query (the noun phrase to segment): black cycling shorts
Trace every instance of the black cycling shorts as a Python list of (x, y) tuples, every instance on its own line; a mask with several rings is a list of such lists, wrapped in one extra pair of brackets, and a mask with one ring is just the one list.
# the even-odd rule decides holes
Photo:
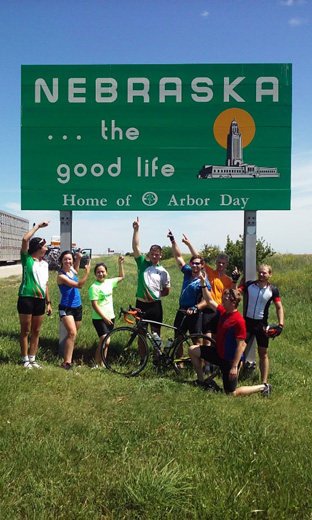
[(185, 333), (188, 331), (192, 334), (195, 333), (202, 333), (202, 313), (201, 311), (188, 315), (180, 310), (178, 310), (175, 318), (174, 325), (176, 327)]
[(59, 304), (58, 310), (59, 308), (59, 313), (60, 319), (61, 319), (66, 316), (73, 316), (75, 321), (79, 322), (82, 321), (82, 306), (74, 307), (68, 307), (60, 305)]
[[(163, 318), (163, 313), (161, 300), (157, 300), (152, 302), (143, 302), (139, 300), (136, 300), (136, 307), (138, 308), (145, 313), (144, 318), (142, 319), (146, 319), (158, 322), (162, 322)], [(151, 324), (152, 328), (156, 329), (161, 327), (156, 325)]]
[(93, 319), (92, 321), (95, 328), (99, 337), (106, 335), (114, 328), (114, 319), (110, 320), (113, 322), (111, 325), (107, 324), (101, 319)]
[(215, 333), (217, 332), (217, 328), (219, 317), (218, 313), (217, 312), (210, 309), (204, 308), (202, 312), (203, 313), (202, 320), (202, 331), (204, 334), (209, 333)]
[(269, 339), (265, 334), (263, 331), (263, 326), (267, 325), (268, 324), (261, 320), (255, 320), (247, 317), (245, 318), (247, 333), (247, 342), (253, 335), (256, 339), (257, 345), (261, 347), (268, 348), (269, 344)]
[(45, 299), (41, 298), (27, 297), (19, 297), (18, 300), (17, 305), (17, 309), (19, 314), (23, 314), (35, 316), (42, 316), (45, 312)]
[(207, 346), (201, 346), (201, 358), (209, 362), (213, 365), (216, 365), (220, 367), (222, 374), (223, 383), (224, 391), (227, 393), (233, 393), (236, 389), (238, 382), (238, 377), (231, 381), (229, 378), (229, 373), (232, 366), (232, 362), (227, 360), (223, 359), (218, 355), (215, 347)]

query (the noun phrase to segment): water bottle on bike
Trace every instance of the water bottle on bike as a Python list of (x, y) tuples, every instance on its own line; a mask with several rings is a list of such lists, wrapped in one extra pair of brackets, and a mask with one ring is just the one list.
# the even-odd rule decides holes
[(153, 331), (152, 334), (153, 341), (156, 348), (157, 347), (160, 351), (162, 346), (162, 341), (160, 337), (157, 333), (158, 332)]
[(172, 339), (168, 339), (164, 348), (164, 352), (166, 352), (168, 354), (172, 346), (173, 342), (173, 340)]

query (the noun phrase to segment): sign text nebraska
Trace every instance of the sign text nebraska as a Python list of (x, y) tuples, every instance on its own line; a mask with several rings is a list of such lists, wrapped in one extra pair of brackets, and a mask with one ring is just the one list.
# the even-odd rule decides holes
[[(165, 103), (167, 97), (175, 98), (175, 103), (181, 103), (183, 96), (183, 82), (181, 78), (177, 77), (164, 77), (159, 79), (158, 90), (158, 99), (159, 103)], [(114, 103), (119, 97), (118, 84), (116, 78), (95, 78), (95, 99), (96, 103)], [(131, 77), (127, 79), (127, 103), (133, 103), (135, 98), (140, 98), (145, 103), (150, 103), (150, 82), (148, 78), (144, 77)], [(264, 96), (270, 96), (273, 102), (279, 102), (279, 81), (277, 77), (266, 77), (262, 76), (257, 78), (255, 86), (255, 101), (261, 103)], [(214, 93), (212, 88), (214, 84), (212, 79), (208, 77), (196, 77), (191, 82), (191, 88), (192, 92), (190, 96), (193, 101), (197, 103), (209, 102), (213, 99)], [(87, 77), (76, 78), (68, 78), (67, 87), (68, 103), (86, 103), (87, 99), (90, 95), (91, 88), (87, 89)], [(59, 98), (59, 79), (55, 77), (49, 85), (44, 78), (38, 78), (35, 82), (35, 103), (42, 103), (42, 92), (49, 103), (56, 103)], [(237, 77), (231, 81), (229, 77), (224, 77), (223, 90), (223, 102), (229, 102), (233, 99), (242, 103), (246, 101), (235, 89), (239, 90), (239, 86), (244, 83), (247, 77)], [(217, 85), (218, 92), (221, 86)]]

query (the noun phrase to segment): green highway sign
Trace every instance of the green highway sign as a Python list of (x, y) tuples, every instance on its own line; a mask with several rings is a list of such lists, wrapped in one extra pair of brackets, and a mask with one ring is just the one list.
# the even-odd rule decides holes
[(81, 210), (85, 211), (106, 210), (239, 210), (290, 209), (292, 68), (290, 64), (168, 64), (164, 65), (72, 65), (22, 66), (21, 188), (22, 209)]

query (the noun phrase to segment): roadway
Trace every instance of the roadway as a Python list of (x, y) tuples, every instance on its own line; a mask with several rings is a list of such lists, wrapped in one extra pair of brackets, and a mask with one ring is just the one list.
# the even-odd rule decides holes
[(22, 275), (22, 268), (21, 264), (12, 264), (10, 265), (0, 265), (0, 279), (2, 278), (6, 278), (12, 276), (17, 275), (21, 277)]

